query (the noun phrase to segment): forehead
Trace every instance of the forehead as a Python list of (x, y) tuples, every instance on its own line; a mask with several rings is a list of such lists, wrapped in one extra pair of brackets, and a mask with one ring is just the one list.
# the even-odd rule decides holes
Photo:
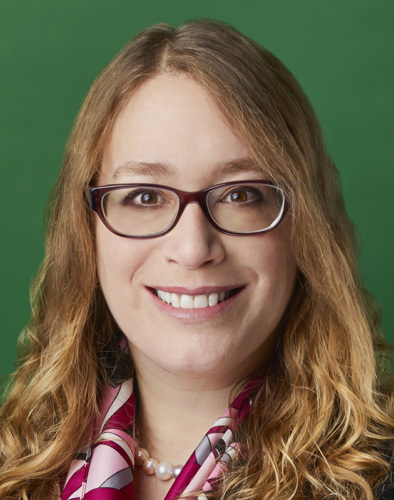
[(249, 157), (247, 149), (226, 123), (204, 87), (186, 75), (160, 75), (145, 83), (135, 91), (117, 118), (109, 141), (105, 149), (101, 177), (104, 182), (123, 182), (123, 178), (134, 173), (138, 176), (171, 176), (188, 180), (203, 176), (212, 176), (225, 165), (232, 164), (232, 174), (237, 170), (245, 170), (247, 166), (256, 169)]

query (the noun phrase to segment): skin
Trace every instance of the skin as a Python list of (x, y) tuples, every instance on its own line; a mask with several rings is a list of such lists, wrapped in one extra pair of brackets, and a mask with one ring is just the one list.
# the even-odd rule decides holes
[[(136, 368), (141, 400), (139, 428), (141, 440), (155, 458), (183, 464), (206, 430), (226, 406), (229, 393), (233, 384), (256, 369), (272, 355), (275, 343), (275, 331), (293, 291), (297, 270), (290, 242), (290, 222), (287, 217), (273, 230), (264, 234), (242, 237), (222, 234), (208, 222), (199, 206), (194, 203), (187, 206), (177, 226), (170, 233), (157, 238), (141, 240), (123, 238), (111, 233), (97, 217), (97, 260), (100, 283), (111, 312), (129, 341)], [(185, 75), (159, 75), (141, 86), (132, 96), (118, 117), (104, 155), (99, 185), (136, 182), (162, 184), (188, 191), (195, 191), (223, 182), (235, 180), (266, 179), (264, 172), (251, 165), (223, 171), (230, 162), (249, 159), (248, 151), (222, 118), (203, 87)], [(208, 317), (198, 310), (171, 310), (163, 307), (148, 289), (181, 287), (191, 292), (206, 287), (240, 286), (244, 287), (231, 303)], [(143, 484), (144, 498), (161, 498), (169, 482), (153, 487)], [(146, 475), (137, 480), (141, 485), (147, 481)], [(154, 168), (146, 169), (142, 163), (154, 164)], [(181, 434), (182, 447), (174, 443)]]

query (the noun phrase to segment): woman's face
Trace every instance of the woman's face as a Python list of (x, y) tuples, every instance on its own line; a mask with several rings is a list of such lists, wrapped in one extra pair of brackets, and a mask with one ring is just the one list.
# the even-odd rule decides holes
[[(177, 224), (168, 234), (156, 238), (141, 240), (124, 238), (111, 233), (97, 217), (97, 260), (100, 283), (108, 305), (116, 321), (128, 339), (137, 369), (145, 366), (188, 377), (224, 377), (234, 381), (254, 370), (271, 355), (275, 339), (275, 330), (291, 297), (297, 271), (290, 243), (290, 224), (287, 217), (271, 232), (252, 236), (233, 236), (220, 233), (208, 222), (199, 205), (190, 203)], [(105, 151), (99, 185), (127, 183), (150, 183), (166, 185), (186, 191), (194, 191), (227, 181), (266, 179), (264, 172), (254, 166), (245, 147), (223, 120), (202, 86), (185, 75), (159, 75), (143, 85), (135, 92), (116, 120), (112, 135)], [(234, 296), (213, 307), (190, 308), (190, 297), (186, 297), (184, 308), (165, 303), (154, 292), (158, 290), (179, 295), (202, 296), (236, 289), (241, 289)]]

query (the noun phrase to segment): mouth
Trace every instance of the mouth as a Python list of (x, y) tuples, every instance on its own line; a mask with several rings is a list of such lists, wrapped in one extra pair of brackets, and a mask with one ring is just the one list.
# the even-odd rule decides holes
[(183, 309), (200, 309), (213, 307), (221, 303), (226, 301), (240, 292), (245, 286), (241, 286), (222, 291), (214, 291), (206, 294), (200, 293), (196, 294), (174, 293), (176, 292), (155, 288), (149, 288), (150, 291), (159, 299), (164, 303), (176, 308)]

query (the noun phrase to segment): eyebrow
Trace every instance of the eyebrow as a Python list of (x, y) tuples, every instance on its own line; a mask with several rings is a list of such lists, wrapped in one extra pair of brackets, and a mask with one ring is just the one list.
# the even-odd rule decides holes
[[(113, 180), (114, 180), (123, 175), (151, 176), (152, 177), (160, 176), (165, 177), (176, 176), (177, 172), (174, 166), (168, 163), (154, 162), (126, 162), (116, 168), (113, 174)], [(216, 172), (220, 175), (229, 175), (244, 172), (255, 172), (262, 173), (263, 169), (250, 158), (239, 158), (234, 160), (219, 162), (215, 168)]]
[(217, 167), (219, 172), (224, 175), (227, 175), (244, 172), (254, 172), (261, 173), (265, 171), (254, 161), (250, 158), (240, 158), (229, 161), (220, 162)]
[(175, 170), (171, 165), (166, 163), (150, 162), (126, 162), (116, 168), (113, 174), (113, 179), (115, 180), (122, 175), (128, 175), (151, 176), (160, 176), (167, 177), (175, 174)]

